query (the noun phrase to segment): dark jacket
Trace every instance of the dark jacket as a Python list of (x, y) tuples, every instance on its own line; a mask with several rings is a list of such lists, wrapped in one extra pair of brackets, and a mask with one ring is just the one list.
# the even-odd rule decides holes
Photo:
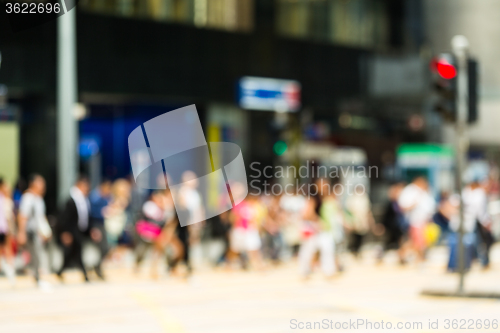
[(80, 239), (89, 234), (91, 228), (90, 224), (91, 220), (89, 216), (89, 224), (87, 230), (83, 231), (80, 230), (78, 224), (78, 211), (75, 202), (72, 198), (69, 198), (65, 205), (65, 206), (60, 216), (59, 221), (58, 233), (61, 234), (64, 232), (69, 232), (76, 238)]

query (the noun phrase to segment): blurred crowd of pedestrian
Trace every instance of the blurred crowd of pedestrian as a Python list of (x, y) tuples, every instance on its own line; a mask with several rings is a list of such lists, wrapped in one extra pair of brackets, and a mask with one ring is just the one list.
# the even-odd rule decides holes
[[(29, 177), (27, 189), (23, 189), (21, 181), (12, 192), (10, 185), (0, 179), (0, 256), (2, 272), (14, 285), (17, 271), (30, 271), (41, 288), (48, 288), (40, 274), (56, 273), (62, 281), (66, 268), (79, 267), (85, 280), (89, 280), (87, 272), (91, 268), (99, 278), (104, 280), (103, 262), (120, 262), (127, 252), (134, 255), (135, 271), (139, 272), (145, 258), (149, 258), (152, 278), (158, 277), (159, 262), (163, 262), (170, 273), (189, 277), (192, 271), (191, 249), (205, 240), (217, 240), (223, 246), (219, 256), (212, 260), (213, 265), (235, 268), (263, 270), (286, 261), (297, 260), (300, 273), (305, 279), (318, 267), (328, 279), (344, 270), (343, 254), (349, 252), (358, 257), (366, 239), (375, 239), (383, 244), (377, 258), (381, 261), (388, 250), (396, 250), (402, 265), (412, 258), (417, 262), (424, 262), (428, 248), (439, 242), (446, 243), (449, 248), (448, 270), (455, 271), (458, 265), (459, 195), (442, 193), (438, 203), (431, 194), (425, 177), (415, 177), (411, 183), (395, 182), (388, 190), (388, 203), (382, 216), (375, 220), (368, 194), (364, 191), (356, 191), (350, 195), (341, 197), (331, 190), (338, 183), (338, 179), (319, 178), (315, 182), (317, 192), (304, 195), (295, 190), (282, 195), (249, 195), (231, 210), (200, 223), (181, 226), (178, 214), (196, 219), (202, 214), (203, 207), (193, 172), (186, 172), (183, 176), (184, 183), (189, 184), (179, 190), (180, 204), (174, 205), (173, 194), (169, 189), (139, 192), (128, 179), (104, 180), (92, 190), (88, 177), (80, 176), (69, 192), (69, 196), (58, 217), (49, 223), (46, 216), (44, 199), (45, 181), (41, 175), (35, 174)], [(489, 252), (494, 240), (491, 230), (493, 221), (487, 210), (489, 198), (496, 189), (489, 183), (474, 178), (462, 191), (466, 269), (476, 257), (486, 269), (489, 265)], [(41, 264), (53, 248), (58, 248), (63, 255), (59, 267)], [(83, 261), (85, 244), (92, 244), (99, 254), (91, 267)]]
[[(463, 242), (465, 250), (465, 269), (469, 270), (474, 259), (478, 259), (485, 270), (489, 267), (489, 252), (494, 242), (494, 238), (492, 230), (494, 221), (488, 210), (488, 203), (498, 198), (497, 182), (476, 177), (468, 181), (461, 194), (461, 199), (459, 194), (441, 193), (437, 203), (429, 190), (429, 185), (426, 177), (418, 176), (408, 186), (401, 182), (392, 185), (389, 190), (389, 201), (382, 222), (382, 229), (385, 234), (383, 250), (397, 249), (400, 261), (403, 265), (407, 260), (409, 254), (414, 253), (417, 261), (421, 262), (425, 260), (428, 249), (436, 243), (448, 244), (449, 250), (449, 258), (447, 266), (447, 270), (451, 272), (458, 270), (459, 235), (461, 223), (460, 218), (460, 199), (463, 204)], [(384, 251), (380, 252), (381, 259)]]

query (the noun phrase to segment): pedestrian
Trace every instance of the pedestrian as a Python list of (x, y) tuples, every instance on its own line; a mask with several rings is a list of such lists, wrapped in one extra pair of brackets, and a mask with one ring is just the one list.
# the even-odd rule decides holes
[(230, 211), (230, 218), (233, 226), (230, 235), (230, 260), (238, 256), (244, 269), (248, 269), (248, 261), (253, 269), (263, 269), (261, 253), (262, 241), (259, 232), (259, 218), (255, 215), (259, 213), (255, 209), (255, 201), (258, 199), (253, 195), (249, 195), (241, 202)]
[(404, 188), (398, 200), (399, 205), (403, 211), (409, 224), (409, 241), (403, 246), (408, 247), (417, 253), (418, 260), (422, 262), (425, 258), (425, 252), (427, 246), (425, 236), (425, 229), (427, 225), (431, 220), (436, 208), (436, 204), (434, 199), (429, 192), (429, 185), (427, 179), (422, 176), (418, 176), (413, 179), (413, 181)]
[(292, 257), (296, 257), (298, 253), (301, 243), (302, 215), (306, 202), (306, 198), (302, 195), (294, 188), (288, 195), (288, 193), (282, 196), (279, 203), (281, 209), (284, 215), (284, 224), (282, 231), (284, 242), (291, 253)]
[(108, 205), (103, 209), (104, 219), (104, 225), (106, 233), (107, 241), (109, 248), (109, 255), (110, 259), (120, 260), (123, 254), (124, 247), (120, 245), (120, 240), (123, 235), (129, 216), (127, 209), (129, 207), (131, 194), (131, 187), (129, 182), (125, 179), (118, 179), (113, 182), (111, 189), (111, 196)]
[[(465, 250), (465, 268), (468, 270), (475, 255), (476, 243), (477, 245), (476, 228), (478, 224), (487, 231), (490, 227), (490, 219), (487, 210), (487, 197), (486, 192), (480, 183), (478, 179), (474, 179), (462, 190), (463, 214), (463, 228), (464, 230), (463, 243)], [(450, 251), (448, 263), (448, 271), (456, 271), (458, 268), (458, 242), (460, 222), (460, 217), (458, 211), (450, 220), (449, 226), (451, 231), (448, 237), (448, 244)], [(458, 198), (456, 198), (455, 203), (458, 207)]]
[[(142, 209), (139, 219), (135, 224), (135, 228), (138, 238), (138, 243), (135, 249), (136, 265), (134, 270), (138, 273), (141, 264), (149, 250), (152, 249), (151, 276), (155, 280), (158, 276), (157, 266), (161, 255), (164, 251), (165, 246), (168, 244), (172, 237), (173, 231), (175, 229), (173, 203), (169, 206), (169, 201), (171, 201), (171, 196), (166, 194), (163, 190), (155, 190), (150, 196), (149, 200), (144, 203)], [(183, 253), (178, 253), (179, 257)]]
[(336, 181), (332, 181), (331, 191), (325, 195), (320, 209), (320, 217), (325, 224), (324, 228), (326, 232), (331, 234), (334, 244), (334, 253), (336, 270), (340, 272), (344, 269), (341, 261), (340, 254), (343, 250), (345, 241), (345, 234), (344, 225), (345, 221), (344, 214), (341, 203), (335, 191)]
[(16, 217), (19, 213), (19, 209), (21, 198), (23, 194), (26, 190), (27, 188), (25, 180), (21, 177), (17, 181), (14, 187), (14, 189), (12, 195), (12, 199), (14, 202), (14, 213)]
[(182, 184), (176, 194), (178, 198), (176, 208), (180, 216), (186, 216), (181, 226), (180, 220), (176, 230), (177, 237), (182, 243), (184, 251), (182, 261), (186, 264), (189, 274), (192, 269), (190, 259), (191, 247), (199, 244), (201, 240), (202, 230), (205, 223), (205, 211), (201, 196), (198, 190), (199, 182), (196, 174), (192, 171), (186, 171), (182, 173)]
[(109, 246), (107, 238), (107, 235), (104, 223), (105, 221), (104, 213), (105, 209), (109, 204), (111, 200), (111, 186), (112, 184), (110, 180), (105, 179), (89, 195), (90, 209), (90, 224), (101, 232), (102, 237), (100, 239), (96, 244), (100, 251), (100, 258), (98, 263), (95, 268), (95, 272), (99, 278), (104, 279), (104, 275), (102, 269), (102, 264), (109, 250)]
[(229, 214), (227, 211), (222, 213), (207, 220), (208, 225), (210, 225), (211, 237), (215, 240), (219, 240), (222, 242), (223, 248), (222, 252), (215, 262), (216, 266), (226, 263), (227, 259), (228, 252), (230, 248), (230, 241), (229, 236), (231, 228), (231, 224), (229, 218)]
[(453, 205), (450, 199), (450, 194), (447, 192), (442, 192), (440, 195), (438, 207), (437, 212), (434, 214), (433, 219), (434, 223), (439, 226), (441, 232), (442, 238), (446, 237), (449, 231), (449, 222), (451, 218), (456, 212), (456, 206)]
[(388, 190), (388, 197), (389, 201), (387, 202), (380, 226), (383, 237), (383, 243), (382, 248), (377, 258), (380, 263), (382, 261), (385, 253), (390, 250), (397, 250), (400, 264), (404, 264), (405, 260), (404, 251), (402, 246), (407, 229), (407, 222), (403, 212), (398, 202), (399, 197), (405, 186), (404, 182), (398, 182), (391, 185)]
[(346, 217), (346, 224), (350, 234), (349, 250), (357, 257), (358, 257), (365, 238), (373, 227), (374, 223), (374, 220), (371, 209), (371, 204), (367, 194), (365, 191), (353, 191), (355, 192), (348, 196), (345, 203)]
[(45, 180), (40, 174), (32, 174), (28, 180), (28, 189), (22, 195), (20, 199), (18, 218), (18, 230), (17, 239), (18, 245), (27, 249), (30, 255), (30, 265), (33, 271), (33, 274), (39, 288), (43, 290), (47, 290), (51, 287), (47, 282), (40, 279), (40, 260), (43, 250), (43, 240), (40, 232), (42, 224), (46, 224), (46, 210), (45, 203), (43, 199), (46, 187)]
[(12, 236), (14, 233), (14, 205), (13, 201), (10, 197), (10, 189), (7, 183), (0, 177), (0, 261), (1, 259), (0, 266), (12, 285), (15, 285), (15, 276), (14, 257), (12, 245)]
[[(182, 203), (186, 202), (181, 198), (181, 204), (174, 207), (172, 192), (169, 190), (164, 190), (163, 193), (164, 194), (163, 198), (166, 212), (169, 218), (166, 224), (163, 228), (159, 238), (155, 243), (155, 247), (164, 254), (166, 248), (172, 250), (167, 252), (167, 269), (170, 274), (175, 274), (182, 263), (186, 269), (183, 275), (184, 279), (190, 277), (192, 270), (190, 259), (190, 245), (193, 240), (190, 236), (190, 231), (192, 226), (182, 226), (180, 222), (178, 213), (182, 214), (188, 221), (191, 216), (190, 210)], [(196, 191), (195, 195), (199, 195)]]
[(261, 225), (263, 244), (263, 251), (266, 258), (270, 260), (273, 264), (277, 264), (280, 262), (283, 245), (282, 232), (284, 213), (279, 205), (280, 197), (273, 194), (269, 206), (264, 205), (258, 198), (253, 206), (255, 218), (253, 219), (258, 219), (257, 224)]
[(173, 270), (179, 263), (183, 262), (187, 268), (187, 277), (192, 273), (191, 256), (191, 248), (200, 244), (205, 224), (205, 207), (199, 189), (199, 181), (195, 172), (189, 170), (182, 173), (181, 177), (182, 183), (176, 192), (171, 191), (176, 197), (176, 220), (179, 222), (175, 230), (176, 237), (182, 244), (183, 249), (182, 258), (170, 262), (169, 266), (169, 270)]
[(60, 217), (59, 226), (60, 235), (59, 239), (64, 249), (64, 262), (57, 274), (61, 280), (63, 272), (69, 267), (70, 263), (74, 261), (82, 271), (85, 281), (89, 281), (83, 258), (83, 246), (85, 241), (89, 238), (95, 242), (100, 242), (102, 238), (102, 234), (99, 229), (92, 226), (90, 218), (90, 204), (87, 197), (90, 190), (90, 186), (87, 176), (79, 176), (75, 184), (70, 190), (70, 197), (67, 201), (64, 209)]
[(320, 257), (320, 265), (324, 275), (328, 278), (334, 277), (335, 271), (335, 248), (334, 237), (330, 222), (321, 217), (321, 209), (325, 200), (330, 192), (330, 185), (326, 179), (321, 178), (316, 181), (317, 191), (308, 198), (303, 213), (303, 240), (299, 252), (299, 266), (301, 273), (304, 278), (308, 278), (312, 272), (312, 263), (317, 252), (319, 251)]

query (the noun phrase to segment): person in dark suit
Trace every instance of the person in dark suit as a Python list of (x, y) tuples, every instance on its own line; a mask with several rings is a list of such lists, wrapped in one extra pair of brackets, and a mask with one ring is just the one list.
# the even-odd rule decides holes
[(102, 233), (96, 228), (92, 227), (89, 213), (90, 211), (90, 205), (87, 197), (89, 193), (90, 187), (88, 179), (84, 176), (80, 176), (75, 184), (70, 190), (70, 196), (61, 215), (60, 222), (59, 238), (64, 250), (64, 262), (57, 275), (61, 278), (64, 270), (74, 261), (82, 271), (86, 282), (89, 281), (82, 257), (84, 240), (89, 237), (95, 242), (99, 242), (102, 237)]

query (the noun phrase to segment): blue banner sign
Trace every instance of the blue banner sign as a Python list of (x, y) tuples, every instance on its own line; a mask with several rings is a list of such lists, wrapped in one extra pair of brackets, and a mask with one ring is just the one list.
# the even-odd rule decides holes
[(264, 110), (282, 112), (294, 112), (298, 111), (301, 105), (300, 101), (301, 87), (299, 81), (268, 78), (246, 76), (241, 78), (239, 82), (239, 106), (245, 109)]

